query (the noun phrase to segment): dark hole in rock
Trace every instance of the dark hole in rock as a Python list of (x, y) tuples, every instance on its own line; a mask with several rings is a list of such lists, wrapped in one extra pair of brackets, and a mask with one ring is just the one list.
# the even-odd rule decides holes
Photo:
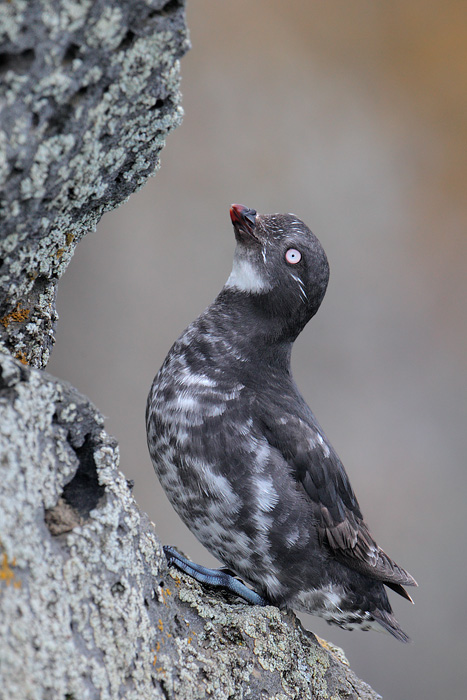
[(110, 148), (111, 146), (115, 141), (116, 140), (114, 135), (107, 131), (103, 131), (99, 136), (99, 140), (105, 147), (109, 147)]
[(79, 467), (74, 477), (64, 488), (62, 495), (65, 501), (71, 505), (82, 517), (88, 518), (90, 513), (98, 504), (100, 499), (104, 496), (105, 491), (105, 487), (99, 484), (94, 456), (94, 445), (91, 436), (87, 435), (83, 444), (80, 448), (74, 448), (79, 461)]
[(4, 73), (9, 70), (13, 70), (17, 73), (25, 73), (31, 66), (35, 58), (35, 53), (34, 49), (27, 49), (20, 53), (12, 53), (4, 52), (0, 53), (0, 73)]
[(39, 275), (34, 278), (34, 294), (36, 295), (40, 293), (44, 293), (48, 288), (50, 284), (50, 279), (43, 275)]
[(181, 8), (181, 4), (180, 0), (169, 0), (162, 8), (162, 12), (166, 14), (172, 13), (177, 11)]
[(130, 29), (129, 29), (124, 36), (117, 49), (118, 50), (123, 50), (128, 48), (132, 45), (134, 41), (136, 36), (134, 32)]
[(151, 110), (160, 109), (164, 106), (165, 102), (163, 99), (159, 98), (158, 98), (153, 106), (150, 108)]
[(49, 120), (47, 126), (45, 133), (45, 137), (50, 137), (63, 132), (71, 119), (74, 109), (72, 104), (66, 104), (59, 107)]
[(157, 14), (165, 15), (166, 16), (173, 13), (177, 12), (181, 8), (181, 4), (180, 0), (168, 0), (162, 7), (160, 10), (154, 10), (149, 13), (149, 18), (153, 17)]
[(77, 104), (75, 103), (78, 102), (85, 96), (88, 91), (89, 87), (89, 85), (84, 85), (76, 91), (77, 92), (73, 95), (72, 102), (73, 104)]
[(68, 47), (64, 55), (63, 59), (63, 63), (66, 65), (70, 63), (78, 56), (80, 49), (80, 48), (77, 44), (71, 43)]
[(159, 685), (162, 691), (165, 700), (170, 700), (171, 695), (172, 695), (171, 691), (168, 686), (168, 685), (164, 679), (160, 680), (159, 681)]

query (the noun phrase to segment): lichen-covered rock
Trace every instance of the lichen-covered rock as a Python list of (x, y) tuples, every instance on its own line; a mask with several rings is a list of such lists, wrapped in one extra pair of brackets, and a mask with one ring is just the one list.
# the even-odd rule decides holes
[(79, 238), (94, 228), (103, 212), (118, 205), (145, 182), (159, 165), (159, 155), (168, 132), (180, 122), (179, 59), (188, 47), (183, 0), (49, 0), (18, 0), (0, 3), (0, 340), (17, 358), (39, 368), (46, 364), (54, 337), (56, 283), (67, 267)]
[(131, 495), (131, 488), (118, 469), (118, 447), (104, 430), (102, 417), (91, 403), (70, 386), (38, 370), (26, 367), (5, 353), (0, 353), (0, 626), (0, 674), (3, 696), (25, 700), (52, 698), (83, 700), (196, 700), (200, 698), (267, 700), (343, 698), (369, 700), (379, 696), (355, 677), (342, 657), (323, 648), (312, 634), (304, 631), (295, 616), (272, 607), (252, 607), (222, 593), (210, 592), (172, 568), (168, 572), (161, 546), (147, 517), (139, 511)]

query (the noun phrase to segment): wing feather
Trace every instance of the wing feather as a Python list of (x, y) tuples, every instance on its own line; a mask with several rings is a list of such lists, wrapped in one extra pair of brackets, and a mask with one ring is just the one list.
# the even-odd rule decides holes
[(263, 415), (263, 428), (270, 444), (281, 452), (291, 469), (291, 473), (307, 494), (317, 525), (319, 537), (337, 559), (351, 568), (386, 583), (402, 596), (411, 599), (401, 586), (408, 585), (417, 585), (412, 576), (389, 557), (375, 542), (363, 517), (356, 497), (342, 463), (311, 413), (302, 417), (281, 414), (280, 421), (270, 411)]

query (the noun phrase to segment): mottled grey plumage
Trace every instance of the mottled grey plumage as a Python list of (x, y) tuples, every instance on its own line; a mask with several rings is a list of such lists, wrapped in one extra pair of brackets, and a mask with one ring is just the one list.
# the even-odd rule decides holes
[(343, 466), (293, 381), (290, 369), (291, 344), (318, 309), (326, 291), (329, 274), (328, 262), (320, 243), (303, 222), (291, 214), (263, 216), (238, 204), (230, 209), (237, 242), (232, 274), (213, 304), (191, 324), (173, 346), (152, 385), (147, 408), (148, 446), (155, 469), (174, 508), (203, 545), (266, 599), (278, 605), (316, 614), (346, 629), (382, 627), (404, 642), (408, 639), (394, 618), (383, 583), (410, 599), (402, 585), (416, 585), (414, 579), (380, 549), (371, 536)]

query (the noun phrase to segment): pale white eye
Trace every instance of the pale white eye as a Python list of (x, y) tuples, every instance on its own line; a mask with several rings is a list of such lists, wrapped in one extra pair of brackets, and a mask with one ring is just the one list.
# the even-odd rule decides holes
[(301, 254), (297, 249), (291, 248), (286, 251), (285, 256), (286, 261), (291, 264), (297, 264), (301, 259)]

